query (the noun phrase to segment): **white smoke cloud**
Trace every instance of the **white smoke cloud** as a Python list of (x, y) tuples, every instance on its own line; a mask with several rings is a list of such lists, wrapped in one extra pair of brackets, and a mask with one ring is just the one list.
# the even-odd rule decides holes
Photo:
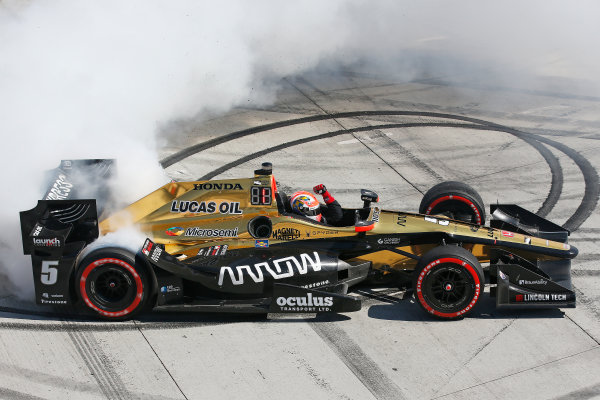
[(527, 86), (533, 77), (552, 76), (589, 80), (597, 95), (600, 80), (597, 75), (600, 64), (595, 42), (600, 30), (596, 20), (600, 5), (590, 0), (571, 2), (554, 0), (486, 2), (478, 0), (458, 1), (274, 1), (133, 1), (0, 0), (0, 127), (3, 142), (0, 155), (4, 192), (0, 205), (0, 215), (4, 222), (0, 242), (13, 250), (3, 250), (2, 268), (21, 293), (31, 293), (31, 271), (28, 258), (21, 255), (17, 212), (34, 206), (41, 193), (41, 171), (55, 167), (61, 158), (116, 158), (120, 166), (119, 193), (123, 200), (133, 201), (166, 180), (158, 164), (156, 135), (169, 120), (192, 117), (204, 111), (224, 112), (240, 104), (265, 104), (275, 99), (278, 79), (299, 74), (325, 64), (332, 68), (361, 64), (361, 68), (386, 73), (400, 79), (413, 79), (423, 76), (453, 77), (482, 71), (495, 83)]

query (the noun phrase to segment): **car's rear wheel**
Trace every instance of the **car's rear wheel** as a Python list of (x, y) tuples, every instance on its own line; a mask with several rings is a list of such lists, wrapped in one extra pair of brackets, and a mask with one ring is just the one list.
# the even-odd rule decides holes
[(437, 317), (445, 319), (454, 319), (461, 318), (470, 313), (476, 305), (483, 292), (484, 286), (484, 278), (483, 269), (474, 255), (462, 247), (451, 245), (447, 245), (434, 248), (425, 254), (418, 263), (413, 275), (413, 287), (416, 299), (420, 306), (427, 312)]
[(148, 301), (150, 294), (150, 282), (143, 267), (136, 266), (134, 255), (125, 250), (117, 248), (108, 248), (95, 251), (86, 256), (79, 265), (77, 272), (75, 284), (77, 293), (82, 305), (103, 319), (116, 320), (123, 320), (131, 318), (143, 310)]
[(485, 209), (483, 201), (477, 192), (471, 187), (465, 183), (454, 181), (447, 181), (434, 186), (426, 192), (421, 202), (419, 209), (419, 213), (429, 215), (443, 215), (449, 218), (461, 221), (482, 225), (485, 223)]

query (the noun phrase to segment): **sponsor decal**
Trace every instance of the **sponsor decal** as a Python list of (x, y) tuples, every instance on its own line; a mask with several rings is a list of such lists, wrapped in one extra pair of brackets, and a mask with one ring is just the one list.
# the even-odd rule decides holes
[(517, 302), (537, 302), (558, 301), (567, 301), (567, 294), (547, 293), (542, 294), (519, 294), (514, 297)]
[(524, 238), (524, 243), (526, 244), (530, 244), (531, 242), (531, 238), (527, 237)]
[(498, 273), (501, 279), (505, 280), (509, 279), (508, 278), (503, 272), (499, 270)]
[(51, 294), (44, 292), (41, 296), (40, 302), (43, 304), (67, 304), (67, 301), (65, 300), (64, 299), (64, 295), (60, 294)]
[(68, 182), (66, 176), (62, 174), (60, 174), (53, 184), (47, 196), (46, 196), (45, 200), (66, 200), (73, 186), (72, 184)]
[(55, 294), (49, 295), (48, 293), (44, 293), (43, 292), (42, 297), (47, 299), (50, 298), (64, 298), (64, 295), (60, 294)]
[(397, 225), (404, 227), (406, 227), (406, 220), (407, 220), (405, 215), (398, 215), (397, 218)]
[(253, 185), (262, 185), (262, 182), (257, 180), (255, 180), (254, 182), (253, 180)]
[(62, 163), (62, 168), (67, 169), (71, 169), (72, 167), (72, 162), (69, 160), (63, 160)]
[(330, 282), (329, 280), (324, 280), (322, 281), (313, 283), (306, 285), (301, 286), (302, 288), (309, 289), (325, 286), (331, 283)]
[(209, 183), (198, 184), (194, 184), (194, 190), (243, 190), (242, 186), (238, 183), (233, 184), (231, 183), (213, 183), (207, 182)]
[(47, 238), (43, 239), (33, 238), (33, 243), (35, 246), (46, 247), (60, 247), (61, 243), (59, 239), (57, 238)]
[(222, 256), (226, 254), (228, 249), (228, 245), (221, 245), (219, 246), (213, 246), (206, 248), (204, 248), (200, 249), (197, 255), (200, 256)]
[(147, 238), (142, 249), (142, 253), (146, 255), (147, 256), (149, 256), (153, 246), (153, 242), (152, 242), (148, 239)]
[(477, 225), (470, 225), (470, 230), (473, 232), (477, 232), (479, 230), (479, 226)]
[(255, 247), (260, 248), (264, 248), (269, 247), (269, 241), (267, 240), (255, 240)]
[(264, 276), (267, 274), (276, 280), (292, 277), (297, 273), (300, 275), (306, 275), (311, 269), (316, 272), (321, 270), (322, 266), (318, 252), (313, 252), (313, 258), (309, 255), (305, 253), (295, 256), (291, 256), (258, 263), (251, 265), (244, 265), (231, 267), (227, 266), (220, 269), (218, 281), (218, 285), (222, 286), (226, 276), (228, 276), (233, 285), (243, 285), (245, 277), (250, 277), (254, 282), (259, 283), (264, 281)]
[(36, 225), (33, 233), (32, 236), (36, 237), (37, 236), (40, 234), (43, 228), (42, 226), (38, 225)]
[(383, 245), (396, 245), (400, 243), (401, 241), (401, 239), (397, 237), (388, 237), (384, 238), (379, 238), (377, 241), (378, 244)]
[(502, 236), (507, 237), (514, 237), (514, 233), (509, 231), (503, 231), (505, 230), (501, 231)]
[(43, 304), (54, 304), (63, 305), (67, 304), (67, 301), (65, 300), (47, 300), (42, 298), (40, 302)]
[(274, 231), (273, 230), (272, 238), (276, 240), (283, 240), (287, 241), (294, 240), (300, 238), (300, 232), (298, 229), (292, 228), (281, 228)]
[(173, 285), (168, 285), (160, 287), (161, 293), (165, 294), (170, 293), (177, 293), (182, 291), (181, 287)]
[(488, 228), (488, 231), (487, 236), (491, 238), (495, 237), (494, 236), (494, 230), (492, 228)]
[(158, 258), (159, 260), (161, 253), (162, 255), (162, 248), (156, 246), (155, 248), (154, 246), (154, 251), (153, 251), (151, 256), (150, 257), (154, 262), (158, 262)]
[(438, 224), (444, 226), (448, 226), (450, 221), (449, 220), (441, 219), (437, 220), (439, 219), (431, 217), (425, 216), (424, 219), (425, 221)]
[(325, 297), (321, 296), (315, 296), (311, 293), (307, 293), (307, 296), (297, 297), (279, 297), (276, 299), (276, 303), (282, 311), (298, 311), (313, 312), (330, 311), (329, 307), (333, 306), (333, 297), (329, 296)]
[(196, 227), (192, 227), (185, 230), (185, 236), (188, 237), (238, 237), (238, 228), (230, 229), (208, 229)]
[(379, 222), (380, 214), (380, 209), (377, 207), (376, 206), (373, 210), (373, 214), (371, 220), (371, 221), (375, 222)]
[[(340, 232), (337, 230), (320, 230), (322, 231), (313, 230), (311, 234), (314, 235), (336, 235)], [(310, 234), (308, 233), (307, 232), (307, 237), (310, 237)]]
[(179, 236), (183, 234), (184, 230), (182, 227), (171, 227), (166, 230), (165, 233), (170, 236)]
[(213, 201), (208, 202), (202, 201), (203, 202), (191, 201), (185, 201), (173, 200), (171, 207), (170, 212), (175, 213), (201, 213), (212, 214), (216, 213), (225, 214), (243, 214), (239, 202), (222, 202), (218, 204)]
[(547, 285), (548, 281), (541, 279), (531, 281), (529, 280), (520, 279), (518, 282), (519, 285)]
[(569, 250), (570, 249), (570, 245), (565, 243), (563, 243), (563, 247), (565, 250)]

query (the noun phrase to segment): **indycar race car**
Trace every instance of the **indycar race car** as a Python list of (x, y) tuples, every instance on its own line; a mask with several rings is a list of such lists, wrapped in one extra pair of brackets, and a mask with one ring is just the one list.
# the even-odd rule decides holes
[[(117, 212), (110, 212), (106, 190), (100, 190), (102, 197), (86, 200), (86, 181), (102, 187), (110, 175), (113, 160), (65, 160), (52, 174), (50, 189), (35, 208), (20, 213), (24, 254), (31, 254), (37, 304), (45, 305), (75, 305), (102, 318), (117, 320), (130, 318), (144, 310), (161, 309), (262, 313), (317, 313), (358, 311), (361, 307), (361, 299), (348, 293), (349, 288), (361, 282), (383, 283), (413, 288), (416, 301), (426, 312), (444, 319), (458, 319), (470, 313), (482, 296), (488, 273), (491, 294), (500, 308), (575, 307), (575, 294), (571, 286), (570, 261), (579, 251), (567, 243), (568, 231), (516, 205), (492, 205), (490, 227), (485, 227), (485, 212), (481, 198), (470, 186), (459, 182), (444, 182), (433, 187), (424, 196), (418, 213), (383, 210), (376, 206), (378, 195), (369, 190), (361, 190), (362, 208), (343, 209), (343, 219), (337, 226), (330, 226), (292, 212), (287, 195), (277, 187), (270, 163), (264, 163), (252, 178), (169, 183)], [(124, 246), (97, 247), (96, 238), (132, 225), (148, 237), (136, 252)]]

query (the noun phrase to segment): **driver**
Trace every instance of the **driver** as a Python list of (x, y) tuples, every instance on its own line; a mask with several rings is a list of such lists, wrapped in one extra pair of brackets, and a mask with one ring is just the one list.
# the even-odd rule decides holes
[(319, 222), (335, 226), (341, 222), (343, 215), (341, 206), (326, 189), (325, 185), (320, 184), (313, 188), (314, 192), (322, 195), (325, 205), (321, 205), (317, 199), (312, 193), (305, 191), (300, 191), (296, 192), (291, 196), (290, 201), (291, 207), (294, 212)]

